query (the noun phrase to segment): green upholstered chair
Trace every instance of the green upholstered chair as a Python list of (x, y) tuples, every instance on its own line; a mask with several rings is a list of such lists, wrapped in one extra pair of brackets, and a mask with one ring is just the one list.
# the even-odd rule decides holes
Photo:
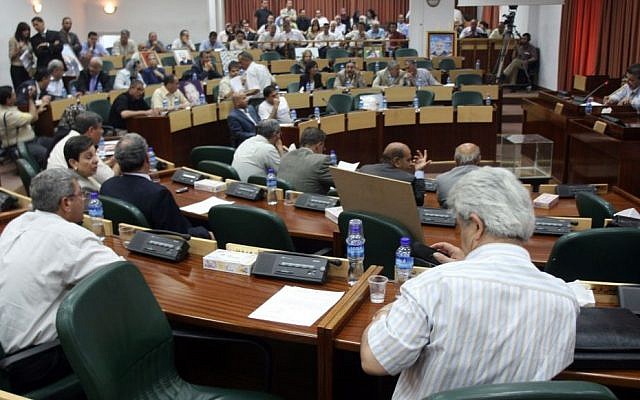
[(211, 208), (208, 215), (208, 221), (210, 229), (214, 234), (220, 248), (224, 248), (227, 243), (233, 243), (279, 250), (295, 251), (294, 245), (287, 229), (282, 219), (275, 213), (255, 207), (232, 204), (227, 205), (219, 205)]
[(212, 90), (212, 95), (214, 104), (219, 102), (219, 85), (215, 85)]
[(270, 395), (256, 392), (208, 387), (190, 384), (179, 377), (174, 364), (174, 341), (172, 331), (166, 317), (138, 269), (131, 263), (121, 261), (104, 266), (83, 280), (66, 295), (58, 311), (56, 325), (61, 344), (89, 399), (98, 400), (149, 398), (158, 399), (275, 399)]
[(480, 85), (483, 83), (482, 78), (480, 75), (474, 74), (461, 74), (456, 77), (456, 78), (455, 82), (456, 86), (467, 85)]
[(349, 52), (347, 50), (340, 48), (328, 48), (327, 51), (326, 58), (329, 60), (334, 60), (337, 58), (345, 58), (350, 56)]
[(102, 71), (108, 74), (109, 72), (110, 71), (114, 69), (114, 64), (112, 61), (108, 60), (103, 60), (102, 63)]
[(30, 185), (32, 178), (36, 176), (37, 172), (32, 166), (29, 162), (21, 158), (16, 159), (16, 164), (18, 171), (18, 173), (25, 189), (27, 195), (30, 195)]
[(326, 108), (327, 112), (333, 114), (344, 114), (352, 111), (353, 104), (353, 100), (350, 95), (346, 94), (337, 93), (330, 96)]
[(118, 227), (118, 223), (125, 223), (147, 228), (151, 228), (151, 226), (142, 212), (135, 206), (130, 203), (123, 200), (108, 196), (100, 195), (99, 198), (102, 203), (104, 215), (105, 219), (111, 220), (113, 225), (113, 231), (115, 235), (119, 234)]
[(604, 220), (613, 218), (616, 211), (611, 204), (595, 193), (580, 192), (575, 195), (576, 200), (576, 204), (580, 217), (592, 218), (592, 228), (600, 228), (604, 226)]
[(581, 381), (540, 381), (538, 382), (529, 382), (480, 385), (445, 391), (429, 396), (424, 400), (616, 400), (617, 398), (607, 387), (596, 383)]
[(300, 88), (299, 86), (299, 82), (292, 82), (287, 85), (287, 92), (290, 93), (294, 93), (298, 92)]
[(372, 62), (374, 61), (370, 62), (367, 62), (366, 66), (366, 70), (369, 71), (375, 71), (376, 69), (376, 64), (378, 64), (378, 70), (381, 70), (387, 67), (388, 63), (386, 61)]
[(18, 152), (18, 156), (28, 162), (31, 166), (37, 173), (41, 171), (41, 168), (37, 161), (35, 160), (29, 151), (27, 146), (25, 142), (19, 141), (16, 146)]
[(262, 61), (266, 61), (279, 60), (282, 58), (280, 54), (276, 51), (265, 51), (267, 52), (263, 52), (260, 56), (260, 60)]
[(191, 165), (195, 167), (200, 161), (207, 160), (216, 161), (231, 165), (235, 151), (235, 148), (228, 146), (197, 146), (192, 149), (190, 155)]
[(115, 131), (114, 127), (107, 124), (109, 120), (111, 105), (110, 101), (107, 99), (97, 99), (99, 100), (94, 100), (87, 103), (87, 110), (92, 111), (98, 114), (102, 118), (103, 124), (103, 128), (105, 132), (105, 135), (113, 134)]
[(413, 237), (406, 227), (393, 219), (372, 213), (357, 211), (343, 211), (338, 218), (338, 225), (343, 244), (348, 232), (349, 221), (354, 218), (361, 219), (363, 223), (363, 232), (366, 239), (365, 254), (365, 258), (364, 262), (365, 268), (371, 265), (377, 265), (384, 266), (383, 274), (392, 280), (394, 278), (395, 252), (399, 245), (400, 238), (404, 236), (411, 238)]
[(335, 85), (335, 77), (331, 77), (327, 79), (327, 89), (333, 89)]
[(401, 57), (417, 57), (418, 53), (416, 49), (410, 48), (399, 48), (395, 50), (395, 56), (396, 58)]
[[(248, 177), (248, 183), (264, 186), (266, 186), (266, 177), (262, 176), (254, 175), (252, 175)], [(285, 191), (288, 190), (295, 190), (295, 189), (288, 181), (277, 178), (277, 188), (279, 188)]]
[(206, 160), (202, 160), (197, 165), (197, 169), (201, 171), (221, 177), (225, 180), (230, 179), (240, 181), (240, 178), (236, 170), (231, 165), (216, 161)]
[(459, 91), (453, 93), (452, 98), (452, 105), (455, 107), (462, 105), (483, 105), (483, 98), (481, 92), (471, 91)]
[(175, 66), (176, 64), (175, 58), (174, 58), (172, 54), (171, 56), (167, 56), (161, 57), (161, 62), (162, 66), (166, 68)]
[(151, 107), (152, 99), (151, 101), (151, 96), (145, 96), (144, 99), (145, 103), (150, 107)]
[(289, 72), (292, 74), (302, 74), (304, 71), (303, 67), (300, 64), (296, 63), (292, 65), (291, 66)]
[(450, 58), (445, 58), (440, 61), (439, 68), (441, 70), (448, 71), (456, 69), (456, 65), (454, 59)]
[(419, 60), (416, 62), (416, 66), (419, 68), (424, 68), (429, 70), (433, 70), (433, 65), (431, 60)]
[(433, 103), (435, 99), (435, 95), (432, 91), (424, 90), (418, 90), (416, 91), (416, 95), (418, 98), (420, 107), (431, 106)]
[(570, 233), (561, 237), (555, 242), (544, 271), (568, 282), (578, 279), (585, 280), (613, 282), (640, 283), (640, 266), (638, 262), (640, 258), (640, 229), (634, 228), (597, 228), (584, 231)]

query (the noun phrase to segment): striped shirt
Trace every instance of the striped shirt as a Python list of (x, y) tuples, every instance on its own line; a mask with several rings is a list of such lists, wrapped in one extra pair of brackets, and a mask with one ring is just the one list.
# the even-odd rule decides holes
[(631, 89), (631, 87), (627, 84), (625, 84), (609, 96), (609, 100), (616, 104), (623, 100), (628, 99), (631, 106), (635, 109), (640, 111), (640, 87), (636, 87), (635, 89)]
[(401, 374), (394, 393), (393, 399), (419, 399), (444, 390), (481, 384), (549, 380), (573, 361), (575, 338), (575, 327), (579, 306), (570, 289), (563, 281), (540, 271), (531, 263), (529, 255), (524, 248), (510, 244), (493, 243), (481, 246), (469, 253), (464, 261), (449, 263), (433, 269), (405, 283), (401, 288), (402, 295), (393, 305), (388, 315), (374, 322), (368, 332), (369, 345), (375, 357), (390, 375)]

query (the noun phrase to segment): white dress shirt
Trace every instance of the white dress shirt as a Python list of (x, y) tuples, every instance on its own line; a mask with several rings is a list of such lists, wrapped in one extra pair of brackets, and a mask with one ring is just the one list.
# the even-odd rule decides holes
[(256, 135), (245, 140), (239, 145), (234, 154), (232, 165), (236, 170), (242, 182), (247, 182), (249, 176), (256, 175), (266, 177), (268, 168), (273, 168), (276, 173), (280, 164), (280, 156), (276, 147), (267, 140), (264, 136)]
[(266, 66), (259, 64), (253, 61), (249, 66), (245, 72), (246, 77), (247, 87), (249, 90), (254, 89), (259, 89), (259, 93), (252, 97), (262, 97), (262, 92), (264, 88), (270, 85), (275, 81), (273, 77)]
[(608, 96), (610, 101), (611, 101), (615, 104), (623, 100), (628, 98), (630, 100), (630, 104), (635, 110), (640, 110), (640, 86), (635, 88), (636, 89), (631, 89), (627, 83), (620, 87), (620, 88), (610, 95)]
[[(275, 119), (281, 124), (285, 124), (294, 122), (290, 119), (290, 109), (286, 99), (284, 96), (280, 96), (279, 100), (279, 104)], [(265, 100), (259, 105), (258, 109), (258, 113), (261, 120), (265, 120), (269, 118), (273, 110), (274, 106)]]

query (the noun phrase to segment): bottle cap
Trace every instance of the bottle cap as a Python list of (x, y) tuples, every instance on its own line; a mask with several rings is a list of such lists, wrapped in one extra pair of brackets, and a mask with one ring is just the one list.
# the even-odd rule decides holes
[(349, 234), (355, 234), (357, 233), (362, 234), (362, 221), (359, 219), (351, 219), (349, 222)]
[(408, 237), (401, 237), (400, 242), (401, 246), (409, 246), (410, 244), (410, 238)]
[(98, 192), (91, 192), (90, 194), (90, 198), (91, 200), (98, 199)]

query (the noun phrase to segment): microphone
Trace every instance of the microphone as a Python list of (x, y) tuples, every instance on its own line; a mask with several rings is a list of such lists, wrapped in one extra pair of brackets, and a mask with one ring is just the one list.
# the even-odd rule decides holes
[(599, 85), (585, 96), (573, 96), (574, 102), (576, 102), (580, 104), (584, 103), (586, 99), (590, 97), (596, 92), (609, 84), (609, 83), (608, 79), (601, 84)]

